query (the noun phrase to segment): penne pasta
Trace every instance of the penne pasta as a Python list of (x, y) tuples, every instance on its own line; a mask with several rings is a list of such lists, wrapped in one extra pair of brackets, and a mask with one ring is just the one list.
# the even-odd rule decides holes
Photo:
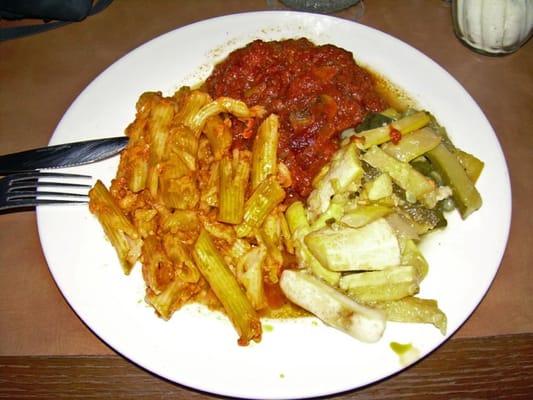
[(211, 149), (216, 160), (222, 159), (220, 158), (229, 151), (232, 143), (232, 134), (230, 128), (226, 125), (221, 117), (216, 115), (207, 118), (203, 131), (209, 142)]
[(90, 201), (90, 211), (95, 214), (116, 251), (123, 270), (125, 274), (129, 274), (133, 266), (140, 256), (141, 252), (142, 241), (139, 234), (136, 229), (122, 212), (107, 189), (99, 179), (89, 193)]
[(151, 304), (159, 315), (166, 320), (170, 319), (173, 312), (184, 304), (199, 292), (200, 288), (196, 284), (191, 284), (179, 279), (175, 279), (161, 292), (157, 294), (153, 292), (148, 292), (146, 299), (147, 303)]
[(177, 123), (181, 123), (186, 126), (192, 129), (196, 133), (194, 134), (199, 134), (200, 132), (193, 129), (194, 124), (193, 122), (200, 109), (212, 101), (211, 97), (207, 93), (197, 90), (196, 90), (181, 94), (181, 108), (179, 109), (174, 122)]
[(243, 152), (237, 150), (233, 152), (233, 157), (225, 156), (220, 162), (220, 173), (219, 205), (218, 220), (231, 224), (237, 224), (241, 223), (244, 213), (245, 196), (247, 188), (250, 168), (249, 152)]
[(223, 112), (231, 114), (239, 118), (250, 118), (258, 115), (265, 111), (261, 108), (250, 108), (242, 101), (226, 97), (220, 97), (209, 103), (204, 105), (198, 112), (186, 120), (186, 124), (198, 135), (200, 134), (208, 119)]
[(264, 290), (262, 269), (267, 253), (266, 247), (260, 246), (250, 249), (240, 260), (237, 269), (237, 277), (246, 289), (246, 295), (255, 310), (260, 310), (268, 306)]
[(159, 294), (174, 277), (174, 266), (166, 254), (157, 236), (151, 235), (144, 239), (142, 249), (143, 264), (142, 269), (143, 277), (149, 289), (155, 294)]
[(168, 149), (167, 150), (164, 158), (172, 160), (173, 158), (178, 158), (186, 165), (189, 170), (193, 171), (197, 169), (197, 157), (199, 142), (198, 138), (194, 134), (191, 129), (184, 125), (180, 124), (172, 126), (170, 130), (167, 142)]
[(178, 231), (190, 231), (197, 230), (199, 223), (198, 215), (195, 211), (187, 210), (183, 210), (177, 209), (171, 212), (164, 207), (158, 207), (158, 212), (161, 214), (160, 221), (161, 219), (160, 226), (162, 230), (167, 231), (171, 233), (175, 233)]
[(174, 235), (165, 235), (163, 238), (163, 247), (169, 259), (175, 264), (176, 268), (175, 274), (177, 279), (189, 283), (194, 283), (198, 282), (200, 278), (200, 274), (191, 256), (191, 249), (179, 240), (181, 239)]
[(253, 143), (252, 170), (251, 176), (252, 184), (252, 188), (254, 189), (265, 179), (271, 175), (276, 175), (277, 171), (277, 153), (279, 138), (279, 134), (278, 130), (279, 126), (279, 119), (276, 114), (272, 114), (265, 119), (259, 127)]
[(259, 228), (268, 214), (279, 204), (282, 202), (285, 197), (285, 192), (278, 182), (276, 180), (274, 176), (270, 176), (261, 183), (255, 190), (249, 199), (245, 202), (243, 220), (239, 225), (236, 226), (237, 237), (242, 237), (249, 236), (255, 228)]
[(251, 341), (259, 341), (261, 337), (261, 325), (259, 318), (254, 309), (240, 287), (236, 279), (217, 250), (207, 231), (202, 230), (194, 246), (193, 254), (197, 265), (200, 271), (223, 306), (225, 311), (235, 327), (239, 335), (238, 343), (241, 345), (246, 345)]

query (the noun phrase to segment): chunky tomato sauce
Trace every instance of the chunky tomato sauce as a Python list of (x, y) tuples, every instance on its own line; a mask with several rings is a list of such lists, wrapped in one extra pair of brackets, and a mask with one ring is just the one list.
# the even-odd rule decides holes
[[(386, 103), (376, 92), (372, 75), (357, 65), (351, 52), (329, 45), (316, 46), (306, 39), (272, 42), (255, 41), (246, 46), (231, 53), (226, 60), (216, 66), (205, 87), (213, 97), (228, 96), (245, 101), (249, 106), (262, 105), (271, 113), (276, 113), (280, 119), (280, 139), (277, 156), (288, 166), (292, 176), (293, 184), (289, 195), (306, 198), (312, 190), (311, 180), (329, 160), (338, 147), (339, 132), (359, 124), (367, 113), (380, 111), (386, 108)], [(241, 147), (250, 147), (253, 136), (249, 134), (251, 127), (235, 120), (233, 124), (235, 145)]]

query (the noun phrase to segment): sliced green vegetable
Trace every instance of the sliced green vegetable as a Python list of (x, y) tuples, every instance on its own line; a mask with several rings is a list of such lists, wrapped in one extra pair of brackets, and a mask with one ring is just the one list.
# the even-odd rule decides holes
[(404, 134), (420, 129), (425, 126), (430, 122), (430, 118), (427, 112), (419, 111), (404, 117), (392, 123), (391, 126), (399, 131)]
[(392, 122), (393, 118), (389, 117), (389, 116), (382, 113), (369, 113), (359, 125), (355, 129), (356, 132), (362, 132), (366, 130), (372, 129), (386, 125)]
[(413, 267), (416, 269), (420, 282), (424, 279), (427, 274), (429, 268), (428, 264), (426, 260), (422, 254), (413, 240), (406, 240), (404, 244), (402, 253), (401, 258), (401, 265), (408, 265)]
[(391, 266), (400, 265), (400, 249), (398, 241), (392, 229), (384, 219), (379, 219), (360, 228), (343, 227), (335, 229), (331, 228), (325, 228), (308, 234), (304, 240), (310, 251), (322, 265), (333, 271), (378, 270)]
[(392, 208), (377, 204), (371, 204), (366, 206), (360, 206), (349, 212), (345, 214), (340, 220), (343, 223), (353, 228), (358, 228), (368, 224), (378, 219), (387, 215), (392, 212)]
[(399, 161), (386, 153), (377, 146), (373, 146), (362, 157), (367, 163), (385, 173), (389, 174), (395, 183), (407, 192), (413, 195), (417, 200), (421, 200), (429, 193), (435, 189), (435, 183), (430, 179), (426, 177), (414, 169), (410, 164)]
[(336, 203), (332, 201), (328, 209), (316, 219), (310, 227), (310, 231), (314, 231), (322, 228), (328, 225), (333, 222), (339, 221), (343, 215), (344, 211), (344, 207), (340, 204)]
[(446, 227), (447, 226), (447, 222), (442, 211), (438, 207), (430, 209), (419, 203), (412, 204), (406, 203), (401, 205), (398, 212), (404, 217), (408, 219), (410, 224), (416, 231), (420, 235), (424, 234), (434, 229)]
[(484, 167), (484, 163), (482, 161), (471, 154), (458, 149), (454, 152), (457, 158), (465, 170), (466, 173), (470, 180), (475, 183), (481, 174)]
[(340, 288), (347, 291), (348, 295), (358, 301), (364, 303), (379, 301), (397, 300), (417, 293), (419, 289), (418, 285), (419, 281), (418, 273), (415, 267), (411, 266), (399, 266), (397, 267), (392, 267), (379, 271), (374, 271), (348, 274), (341, 277), (339, 284)]
[(441, 142), (441, 138), (435, 134), (433, 130), (427, 126), (423, 128), (403, 136), (397, 144), (390, 142), (384, 143), (382, 147), (383, 151), (400, 161), (405, 162), (410, 162), (430, 150), (434, 148)]
[(386, 197), (391, 196), (393, 192), (392, 183), (390, 176), (386, 173), (382, 173), (382, 174), (373, 180), (368, 182), (365, 187), (367, 193), (368, 199), (372, 201), (379, 200)]
[(429, 299), (425, 299), (413, 297), (407, 297), (399, 300), (384, 302), (378, 302), (371, 305), (383, 311), (387, 314), (387, 320), (397, 322), (420, 323), (428, 323), (432, 324), (440, 330), (443, 335), (446, 335), (447, 323), (447, 319), (445, 314), (438, 307), (437, 301)]
[(452, 195), (456, 205), (460, 212), (463, 219), (467, 218), (471, 213), (479, 209), (483, 203), (480, 195), (474, 184), (469, 178), (456, 156), (452, 153), (442, 144), (440, 144), (426, 154), (429, 159), (446, 184), (452, 189), (453, 195)]
[(331, 198), (334, 194), (345, 189), (354, 182), (359, 182), (363, 174), (363, 170), (359, 159), (358, 150), (353, 142), (340, 148), (333, 156), (329, 170), (325, 173), (317, 183), (316, 188), (312, 191), (307, 200), (309, 207), (309, 217), (311, 221), (327, 210), (330, 204)]
[(416, 282), (418, 279), (417, 270), (412, 266), (400, 266), (396, 267), (390, 267), (380, 271), (360, 272), (343, 275), (339, 282), (340, 288), (344, 290), (354, 289), (359, 287), (376, 286), (405, 282)]
[(422, 111), (413, 114), (402, 118), (387, 125), (363, 131), (357, 134), (355, 138), (358, 138), (358, 146), (363, 149), (367, 149), (375, 145), (379, 145), (392, 139), (391, 134), (394, 130), (398, 131), (401, 135), (420, 129), (427, 125), (430, 121), (428, 114)]
[(347, 294), (356, 301), (365, 304), (371, 304), (377, 301), (393, 301), (417, 294), (419, 290), (418, 282), (414, 281), (412, 282), (403, 282), (374, 286), (358, 287), (347, 290)]
[(298, 201), (291, 204), (286, 210), (285, 215), (294, 242), (297, 258), (301, 268), (309, 269), (315, 275), (331, 285), (337, 285), (340, 277), (340, 273), (328, 270), (317, 260), (309, 250), (304, 242), (304, 238), (311, 230), (307, 220), (304, 207), (302, 203)]
[(380, 114), (390, 118), (392, 120), (396, 120), (400, 118), (401, 114), (395, 109), (391, 107), (379, 113)]

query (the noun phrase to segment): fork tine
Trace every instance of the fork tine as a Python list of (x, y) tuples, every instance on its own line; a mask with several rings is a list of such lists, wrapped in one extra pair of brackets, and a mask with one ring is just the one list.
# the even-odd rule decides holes
[(39, 199), (42, 196), (50, 196), (58, 198), (74, 197), (79, 198), (88, 198), (88, 194), (74, 193), (57, 192), (45, 191), (40, 191), (17, 191), (9, 192), (9, 193), (6, 199), (10, 201), (16, 199), (31, 198), (35, 198)]
[(10, 187), (9, 192), (15, 191), (19, 189), (23, 189), (41, 187), (63, 187), (68, 188), (66, 187), (75, 188), (90, 188), (92, 185), (61, 182), (42, 182), (38, 180), (26, 181), (28, 180), (20, 180), (15, 182)]
[(12, 177), (12, 181), (17, 181), (29, 179), (34, 179), (50, 177), (65, 178), (75, 178), (90, 179), (93, 177), (89, 175), (67, 173), (53, 172), (29, 171), (27, 172), (23, 172), (10, 175)]
[(61, 182), (41, 181), (40, 178), (60, 178), (83, 179), (89, 179), (93, 177), (87, 175), (53, 172), (29, 171), (10, 175), (9, 191), (19, 189), (33, 188), (38, 186), (49, 187), (53, 186), (77, 188), (90, 188), (90, 185), (66, 182)]

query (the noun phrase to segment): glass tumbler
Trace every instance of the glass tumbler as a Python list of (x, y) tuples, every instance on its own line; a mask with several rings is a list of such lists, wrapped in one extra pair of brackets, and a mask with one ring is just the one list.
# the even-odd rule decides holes
[(532, 36), (533, 20), (533, 0), (453, 0), (452, 7), (454, 30), (459, 39), (471, 48), (479, 53), (491, 55), (504, 55), (514, 52), (524, 44)]
[(317, 12), (322, 13), (332, 13), (337, 12), (357, 4), (362, 0), (281, 0), (281, 2), (290, 7), (298, 10), (305, 11)]

